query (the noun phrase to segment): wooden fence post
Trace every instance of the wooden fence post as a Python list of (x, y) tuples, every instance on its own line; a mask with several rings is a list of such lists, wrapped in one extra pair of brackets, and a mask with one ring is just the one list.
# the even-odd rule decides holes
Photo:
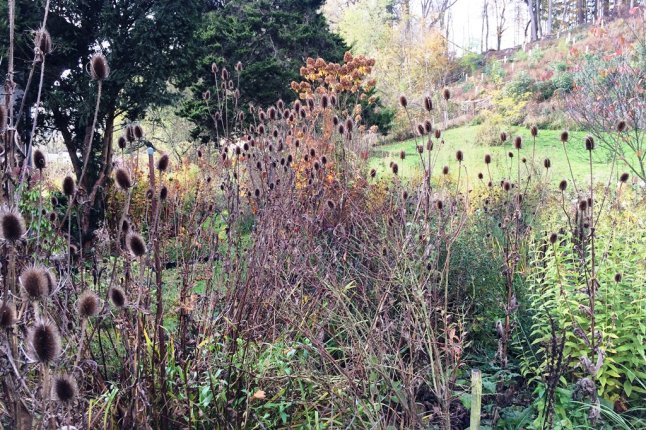
[(470, 430), (480, 430), (481, 408), (482, 386), (482, 377), (481, 373), (479, 369), (473, 369), (471, 376), (471, 403), (470, 426)]

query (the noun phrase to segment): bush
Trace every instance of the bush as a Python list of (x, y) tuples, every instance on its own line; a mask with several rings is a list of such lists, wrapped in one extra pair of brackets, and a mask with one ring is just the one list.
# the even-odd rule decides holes
[(518, 99), (525, 97), (529, 94), (532, 94), (535, 90), (535, 81), (530, 77), (528, 73), (523, 71), (523, 72), (518, 73), (516, 77), (505, 87), (505, 91), (508, 96)]

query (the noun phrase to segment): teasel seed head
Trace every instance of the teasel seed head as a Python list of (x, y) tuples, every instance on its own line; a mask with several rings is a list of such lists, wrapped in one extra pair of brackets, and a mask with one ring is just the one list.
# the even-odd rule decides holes
[(397, 163), (393, 163), (391, 167), (392, 172), (394, 175), (398, 175), (398, 171), (399, 169)]
[(70, 176), (69, 175), (64, 178), (62, 185), (63, 194), (69, 197), (73, 195), (76, 187), (74, 179)]
[(511, 152), (508, 152), (508, 156), (509, 158), (513, 158), (514, 156), (513, 152), (509, 151)]
[(329, 98), (327, 94), (324, 94), (321, 99), (321, 106), (324, 110), (328, 108), (329, 104)]
[(235, 70), (239, 73), (242, 72), (243, 68), (242, 62), (238, 61), (235, 66)]
[(617, 127), (617, 131), (621, 133), (621, 132), (625, 131), (626, 127), (626, 122), (622, 120), (618, 122)]
[(139, 124), (135, 124), (133, 128), (133, 131), (135, 139), (139, 140), (143, 138), (144, 136), (144, 132), (143, 127)]
[(623, 277), (621, 273), (617, 273), (614, 275), (614, 279), (616, 283), (620, 283), (621, 282)]
[(522, 140), (521, 136), (516, 136), (514, 140), (514, 148), (518, 150), (522, 148)]
[(580, 211), (586, 211), (588, 206), (588, 204), (587, 200), (581, 200), (578, 205)]
[(122, 288), (114, 286), (109, 291), (109, 297), (113, 305), (118, 308), (123, 308), (127, 303), (127, 298), (125, 292)]
[(339, 124), (338, 126), (338, 130), (339, 134), (344, 135), (345, 133), (345, 128), (344, 124)]
[(426, 96), (424, 99), (424, 103), (425, 109), (429, 112), (433, 110), (433, 104), (432, 100), (430, 96)]
[(59, 375), (54, 378), (52, 388), (52, 398), (57, 401), (63, 403), (69, 403), (73, 401), (78, 395), (78, 387), (76, 382), (73, 378), (68, 375)]
[(543, 163), (545, 168), (548, 169), (552, 168), (551, 167), (551, 160), (548, 158), (546, 158)]
[(333, 210), (335, 207), (335, 203), (331, 200), (327, 200), (327, 204), (330, 209)]
[(14, 326), (16, 322), (16, 310), (14, 304), (10, 302), (4, 302), (0, 307), (0, 328), (4, 329), (9, 328)]
[(229, 79), (229, 73), (227, 69), (225, 68), (223, 68), (221, 72), (221, 79), (224, 81), (228, 81)]
[(346, 128), (348, 133), (352, 133), (354, 127), (354, 123), (352, 119), (351, 118), (347, 118), (345, 124)]
[(115, 179), (119, 187), (123, 190), (127, 190), (132, 186), (132, 182), (131, 181), (130, 176), (127, 171), (123, 168), (118, 168), (115, 172)]
[(436, 202), (436, 206), (438, 210), (442, 210), (443, 208), (443, 204), (442, 200), (437, 200)]
[(464, 158), (463, 151), (459, 150), (457, 150), (456, 153), (456, 161), (457, 159), (458, 163), (462, 163), (462, 162)]
[(549, 240), (551, 244), (555, 244), (558, 239), (558, 237), (556, 233), (551, 233)]
[(160, 190), (160, 200), (165, 201), (168, 195), (168, 189), (164, 184)]
[(536, 126), (535, 125), (530, 128), (530, 132), (532, 136), (532, 137), (536, 137), (538, 133), (538, 130)]
[(46, 364), (56, 359), (61, 354), (61, 340), (58, 328), (53, 323), (42, 321), (35, 324), (28, 332), (28, 345), (32, 358), (37, 361)]
[(449, 171), (449, 167), (450, 166), (446, 165), (444, 166), (442, 171), (444, 175), (448, 175)]
[(122, 232), (127, 233), (130, 229), (130, 224), (127, 219), (126, 221), (124, 218), (121, 228)]
[(85, 290), (79, 298), (77, 306), (77, 311), (79, 315), (82, 319), (86, 319), (94, 316), (98, 314), (100, 310), (99, 305), (99, 299), (97, 295), (93, 292), (89, 290)]
[(559, 188), (562, 192), (566, 190), (567, 188), (567, 180), (563, 179), (559, 184)]
[(131, 254), (136, 257), (142, 257), (147, 252), (147, 248), (145, 243), (142, 237), (138, 234), (134, 232), (130, 232), (126, 238), (127, 247)]
[(36, 149), (33, 153), (33, 161), (34, 167), (40, 170), (41, 170), (45, 169), (46, 165), (46, 159), (44, 154), (40, 149)]
[(32, 266), (25, 269), (20, 275), (19, 279), (24, 297), (30, 300), (36, 301), (45, 299), (50, 294), (49, 280), (43, 267)]
[(483, 180), (484, 176), (482, 172), (479, 172), (478, 174), (478, 178), (479, 180)]
[(418, 134), (421, 136), (423, 136), (425, 133), (425, 129), (423, 124), (418, 124), (417, 129)]
[(424, 125), (424, 129), (427, 134), (430, 134), (432, 131), (432, 124), (430, 120), (425, 120)]
[(486, 154), (484, 158), (485, 165), (486, 164), (490, 164), (492, 160), (491, 156), (490, 154)]
[(126, 127), (125, 132), (125, 136), (128, 142), (133, 142), (136, 138), (133, 124), (130, 124)]
[(403, 95), (402, 94), (399, 98), (399, 102), (402, 108), (403, 107), (405, 109), (407, 108), (408, 104), (407, 98)]
[(594, 140), (592, 136), (587, 136), (585, 140), (585, 144), (586, 150), (590, 151), (594, 150), (595, 146)]
[(448, 101), (451, 97), (451, 93), (449, 89), (447, 88), (446, 87), (443, 91), (443, 95), (444, 99)]
[(419, 154), (423, 154), (424, 150), (424, 149), (423, 145), (416, 145), (417, 151)]
[(399, 156), (400, 159), (403, 160), (406, 158), (406, 154), (404, 150), (401, 150)]
[(52, 40), (49, 32), (45, 29), (42, 28), (36, 31), (34, 42), (35, 48), (36, 46), (41, 53), (46, 55), (52, 53)]
[(118, 145), (119, 149), (125, 149), (127, 144), (126, 138), (124, 136), (120, 136), (118, 140)]
[(94, 53), (90, 59), (90, 72), (92, 79), (99, 81), (103, 81), (109, 76), (110, 70), (106, 57), (101, 53)]
[(503, 184), (503, 189), (506, 191), (510, 191), (511, 187), (511, 183), (507, 181), (504, 181)]
[(438, 139), (441, 137), (441, 130), (439, 129), (435, 129), (434, 134), (435, 138)]
[(25, 223), (21, 214), (14, 209), (2, 209), (0, 212), (0, 238), (9, 242), (15, 242), (21, 239), (25, 232)]
[(620, 181), (623, 183), (625, 183), (627, 182), (629, 178), (629, 174), (627, 172), (623, 172), (620, 177)]
[(507, 136), (506, 131), (505, 133), (504, 131), (500, 133), (500, 139), (502, 143), (503, 141), (503, 143), (507, 140)]
[(568, 131), (563, 131), (560, 138), (563, 143), (568, 142), (569, 138), (569, 134)]
[(169, 157), (167, 154), (163, 154), (159, 159), (157, 163), (157, 168), (160, 172), (164, 172), (168, 169), (169, 165)]

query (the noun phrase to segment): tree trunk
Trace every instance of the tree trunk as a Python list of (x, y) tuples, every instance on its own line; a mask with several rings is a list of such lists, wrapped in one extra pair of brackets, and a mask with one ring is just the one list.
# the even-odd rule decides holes
[(586, 10), (585, 1), (587, 0), (577, 0), (577, 24), (581, 25), (585, 23), (586, 21), (586, 13), (585, 8)]
[(548, 35), (552, 35), (553, 21), (553, 0), (549, 0), (548, 5), (548, 9), (547, 26), (546, 30)]
[(527, 0), (528, 11), (530, 19), (530, 42), (534, 42), (538, 39), (537, 10), (534, 6), (534, 0)]

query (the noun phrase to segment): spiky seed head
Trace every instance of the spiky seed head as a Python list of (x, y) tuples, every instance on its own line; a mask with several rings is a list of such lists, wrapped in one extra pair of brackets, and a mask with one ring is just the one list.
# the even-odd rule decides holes
[(43, 54), (47, 55), (47, 54), (51, 53), (52, 49), (52, 40), (49, 33), (46, 29), (42, 29), (42, 28), (35, 32), (34, 44), (37, 49)]
[(484, 158), (484, 160), (486, 164), (490, 164), (492, 160), (491, 156), (490, 154), (486, 154)]
[(457, 150), (456, 153), (456, 160), (460, 163), (462, 162), (464, 158), (463, 151), (459, 150)]
[(551, 233), (549, 240), (551, 244), (555, 244), (558, 238), (557, 234), (555, 233)]
[(52, 388), (52, 398), (57, 401), (63, 403), (69, 403), (73, 401), (78, 395), (78, 387), (76, 382), (73, 378), (68, 375), (59, 375), (54, 378)]
[(227, 69), (225, 68), (223, 68), (221, 72), (221, 79), (224, 81), (228, 81), (229, 79), (229, 73)]
[(139, 140), (143, 138), (144, 136), (144, 132), (143, 127), (139, 124), (135, 124), (133, 128), (133, 131), (135, 139)]
[(586, 150), (590, 151), (594, 150), (595, 146), (595, 144), (594, 140), (592, 136), (587, 136), (585, 140), (585, 146)]
[(352, 133), (354, 127), (354, 123), (352, 119), (351, 118), (347, 118), (345, 124), (346, 128), (348, 133)]
[(403, 200), (407, 200), (408, 198), (408, 192), (404, 190), (402, 194), (402, 196)]
[(376, 168), (375, 170), (374, 168), (370, 170), (370, 177), (373, 178), (376, 176)]
[(401, 160), (404, 160), (406, 158), (406, 154), (404, 150), (401, 150), (399, 156)]
[(53, 323), (42, 321), (35, 324), (28, 332), (28, 345), (33, 359), (42, 363), (48, 363), (56, 359), (61, 354), (61, 338), (57, 327)]
[(235, 70), (239, 73), (242, 72), (243, 68), (243, 64), (239, 61), (238, 61), (235, 66)]
[(329, 98), (327, 94), (324, 94), (321, 99), (321, 106), (323, 109), (327, 109), (329, 105)]
[(49, 280), (43, 268), (41, 267), (32, 266), (24, 269), (19, 278), (23, 294), (27, 299), (35, 301), (45, 299), (49, 293)]
[(14, 305), (10, 302), (4, 302), (0, 307), (0, 328), (6, 329), (12, 327), (16, 322), (16, 310)]
[(344, 135), (345, 133), (345, 128), (344, 124), (339, 124), (338, 126), (338, 130), (339, 134)]
[(213, 74), (217, 74), (219, 69), (218, 68), (217, 64), (216, 63), (212, 63), (211, 66), (211, 71)]
[(115, 172), (115, 179), (119, 187), (123, 190), (127, 190), (132, 186), (132, 182), (131, 181), (130, 176), (127, 171), (123, 168), (118, 168)]
[(436, 139), (439, 139), (441, 136), (441, 130), (439, 129), (435, 129), (434, 135)]
[(621, 273), (616, 273), (614, 276), (614, 281), (618, 283), (622, 281), (622, 277), (623, 277)]
[(125, 136), (120, 136), (118, 140), (118, 147), (123, 150), (124, 149), (126, 148), (127, 141)]
[(168, 189), (165, 185), (161, 187), (160, 194), (160, 200), (165, 201), (168, 195)]
[(10, 242), (15, 242), (21, 239), (25, 232), (25, 224), (24, 219), (20, 213), (14, 209), (2, 209), (0, 212), (0, 238)]
[(443, 208), (443, 202), (441, 200), (437, 200), (436, 202), (436, 206), (438, 210), (442, 210)]
[(86, 319), (97, 315), (100, 309), (99, 306), (99, 299), (97, 295), (93, 292), (89, 290), (85, 290), (80, 296), (77, 305), (77, 311), (79, 315), (82, 319)]
[(621, 133), (621, 132), (625, 131), (626, 127), (626, 122), (622, 120), (618, 122), (617, 127), (617, 131)]
[(522, 157), (521, 159), (522, 163), (526, 163), (527, 161), (526, 157)]
[(522, 140), (521, 136), (516, 136), (514, 140), (514, 148), (518, 150), (522, 148)]
[(432, 100), (430, 96), (426, 96), (424, 99), (424, 103), (425, 109), (429, 112), (433, 110), (433, 104)]
[(530, 128), (530, 132), (532, 136), (532, 137), (536, 137), (538, 133), (537, 125), (536, 127), (535, 125)]
[(551, 160), (549, 158), (545, 158), (547, 159), (544, 159), (544, 163), (543, 163), (545, 168), (548, 169), (552, 168), (551, 167)]
[(118, 287), (112, 287), (109, 291), (109, 297), (113, 305), (118, 308), (123, 308), (127, 302), (127, 298), (125, 292), (122, 288)]
[(62, 185), (62, 189), (64, 194), (69, 197), (73, 195), (75, 191), (75, 183), (74, 179), (70, 176), (69, 175), (64, 178)]
[(503, 184), (503, 189), (506, 191), (510, 191), (511, 187), (511, 186), (510, 182), (506, 181), (504, 181)]
[(399, 169), (397, 163), (393, 163), (391, 167), (392, 172), (394, 175), (398, 175), (398, 171)]
[(560, 138), (563, 143), (568, 142), (569, 136), (569, 132), (567, 131), (563, 131)]
[(157, 168), (160, 172), (164, 172), (168, 169), (170, 160), (169, 161), (169, 157), (167, 154), (163, 154), (159, 159), (157, 163)]
[(432, 124), (430, 120), (425, 120), (424, 125), (424, 129), (427, 134), (432, 132)]
[(588, 206), (588, 204), (587, 200), (581, 200), (579, 203), (578, 208), (579, 206), (579, 210), (584, 211), (586, 211)]
[(327, 200), (327, 204), (330, 209), (333, 210), (335, 207), (335, 203), (331, 200)]
[(508, 156), (509, 158), (513, 158), (514, 156), (513, 152), (509, 151), (511, 152), (508, 152)]
[(99, 81), (103, 81), (109, 76), (110, 70), (106, 57), (101, 53), (94, 53), (90, 59), (90, 72), (92, 79)]
[(625, 183), (627, 182), (629, 178), (629, 174), (627, 172), (623, 172), (620, 177), (620, 181), (623, 183)]
[(134, 232), (130, 232), (126, 238), (126, 242), (128, 249), (133, 256), (138, 257), (142, 257), (147, 251), (146, 245), (142, 237), (138, 234)]
[(34, 166), (36, 169), (43, 170), (46, 166), (46, 159), (44, 154), (40, 149), (36, 149), (33, 153), (33, 162)]
[(449, 171), (449, 167), (450, 166), (446, 165), (444, 166), (442, 171), (444, 175), (448, 175)]
[(500, 139), (502, 143), (503, 141), (503, 143), (507, 140), (507, 136), (506, 132), (501, 132), (500, 135)]
[(484, 176), (482, 172), (479, 172), (478, 174), (478, 178), (479, 180), (483, 180)]
[(416, 145), (417, 152), (420, 154), (423, 154), (424, 150), (424, 149), (423, 145)]
[(399, 100), (400, 105), (405, 109), (406, 109), (408, 105), (408, 101), (405, 95), (400, 95)]
[(563, 179), (565, 180), (560, 181), (559, 186), (560, 191), (564, 192), (567, 188), (567, 180)]
[(421, 136), (423, 136), (425, 133), (425, 129), (423, 124), (418, 124), (417, 129), (418, 134)]
[(449, 89), (447, 88), (446, 87), (443, 91), (443, 95), (444, 99), (448, 101), (451, 97), (451, 93)]

